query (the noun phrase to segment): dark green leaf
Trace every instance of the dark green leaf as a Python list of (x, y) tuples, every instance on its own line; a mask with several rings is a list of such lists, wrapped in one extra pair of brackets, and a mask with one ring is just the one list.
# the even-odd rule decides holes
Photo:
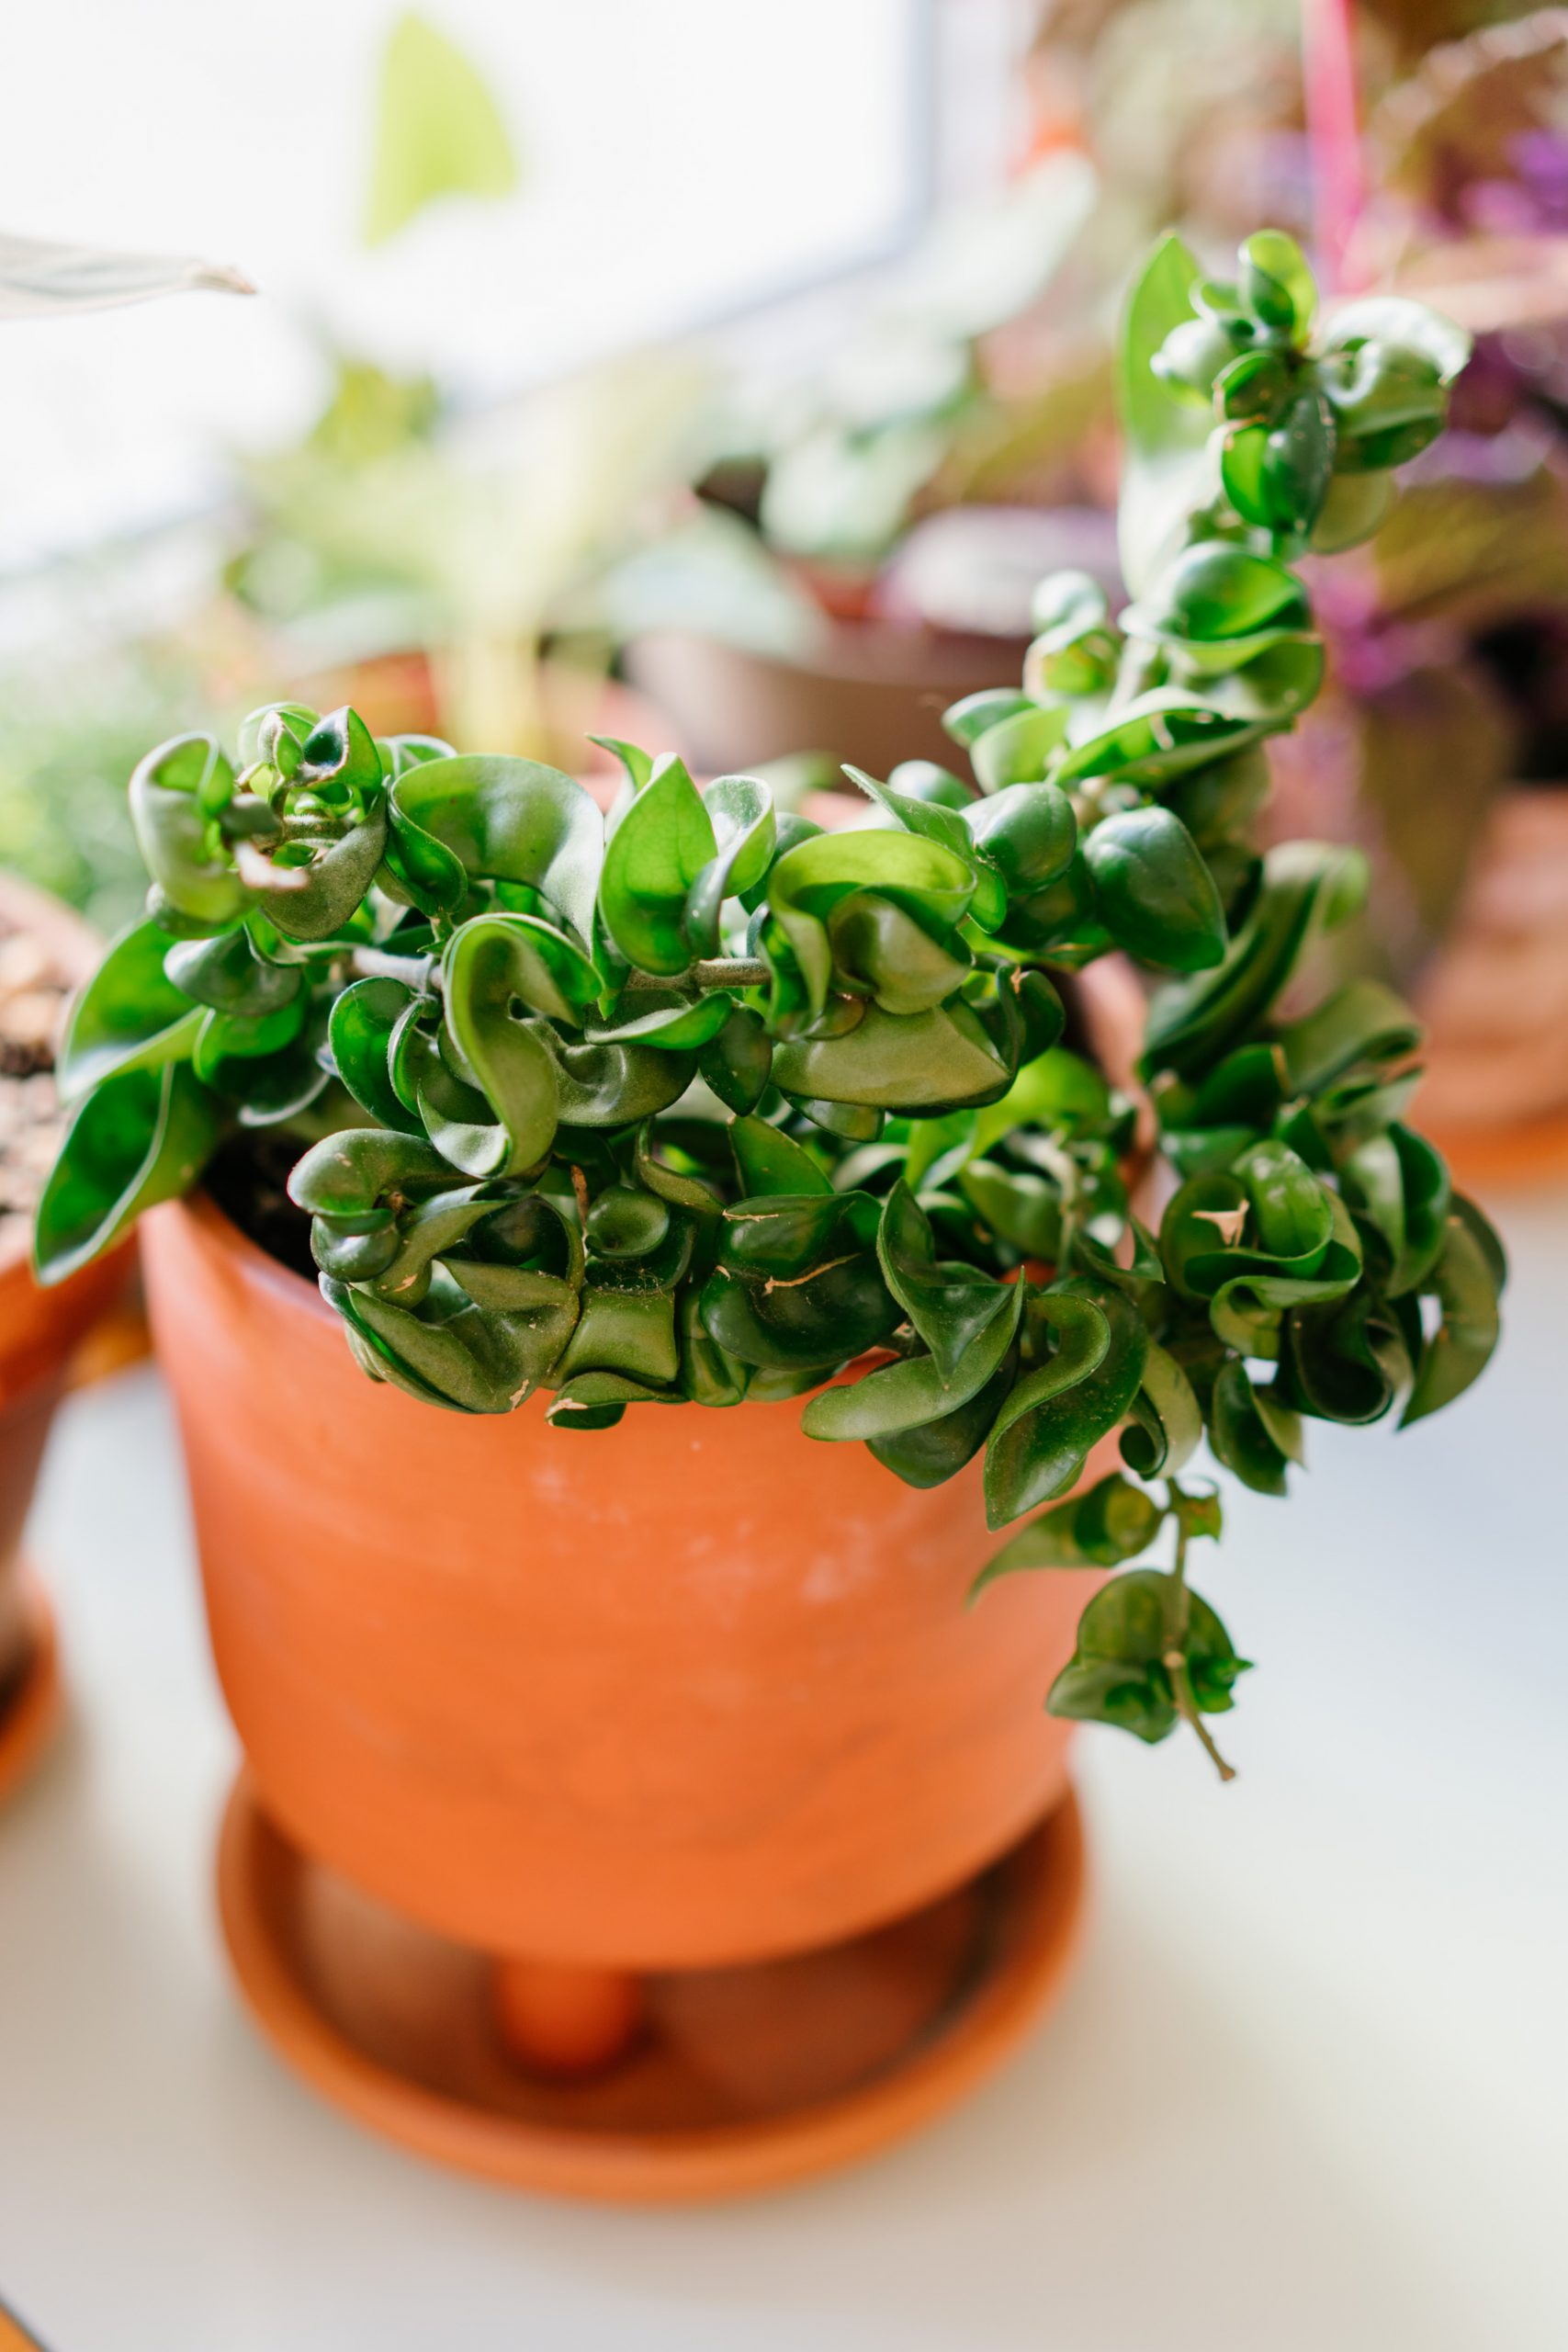
[[(882, 1213), (877, 1238), (878, 1253), (886, 1284), (934, 1360), (942, 1381), (951, 1381), (975, 1340), (1013, 1306), (1008, 1288), (970, 1265), (938, 1259), (931, 1227), (906, 1183), (899, 1181), (889, 1194)], [(987, 1380), (996, 1367), (993, 1363), (984, 1374)]]
[(1224, 909), (1213, 877), (1185, 825), (1167, 808), (1152, 806), (1109, 818), (1088, 833), (1083, 852), (1093, 876), (1100, 916), (1120, 946), (1145, 963), (1187, 972), (1213, 966), (1224, 960), (1226, 940)]
[(1080, 1621), (1075, 1657), (1054, 1683), (1047, 1703), (1053, 1715), (1107, 1723), (1153, 1744), (1168, 1736), (1179, 1717), (1167, 1657), (1180, 1653), (1197, 1707), (1207, 1713), (1225, 1712), (1233, 1705), (1232, 1685), (1248, 1663), (1237, 1657), (1223, 1624), (1206, 1602), (1157, 1570), (1133, 1570), (1109, 1582), (1088, 1605)]
[(725, 899), (750, 891), (766, 876), (775, 848), (776, 825), (771, 789), (759, 778), (732, 775), (716, 779), (702, 795), (716, 843), (716, 853), (689, 888), (684, 912), (684, 933), (693, 957), (707, 957), (720, 952), (719, 920)]
[(1362, 903), (1368, 870), (1359, 853), (1317, 843), (1292, 842), (1269, 852), (1257, 900), (1244, 926), (1233, 937), (1223, 962), (1213, 971), (1161, 990), (1151, 1004), (1143, 1065), (1146, 1076), (1166, 1069), (1200, 1076), (1246, 1039), (1248, 1031), (1262, 1019), (1300, 962), (1315, 931), (1345, 920)]
[(1502, 1256), (1496, 1238), (1478, 1211), (1461, 1196), (1453, 1197), (1442, 1250), (1421, 1289), (1438, 1301), (1438, 1321), (1422, 1348), (1416, 1366), (1415, 1385), (1400, 1423), (1405, 1427), (1452, 1402), (1472, 1384), (1489, 1362), (1499, 1337), (1498, 1298), (1501, 1287)]
[(798, 1143), (761, 1119), (742, 1115), (730, 1123), (730, 1140), (744, 1193), (750, 1195), (819, 1193), (831, 1195), (834, 1187), (818, 1161)]
[(233, 769), (213, 737), (195, 732), (175, 738), (149, 752), (133, 772), (130, 787), (130, 817), (138, 846), (149, 874), (173, 907), (204, 923), (218, 927), (229, 924), (243, 910), (246, 896), (216, 820), (233, 793)]
[(1276, 1496), (1285, 1495), (1289, 1463), (1302, 1460), (1299, 1425), (1289, 1407), (1272, 1400), (1266, 1409), (1259, 1400), (1269, 1392), (1255, 1389), (1244, 1363), (1233, 1359), (1224, 1365), (1214, 1385), (1210, 1419), (1210, 1436), (1215, 1457), (1252, 1490)]
[(631, 966), (653, 974), (676, 975), (685, 970), (694, 957), (686, 929), (687, 899), (718, 854), (713, 820), (682, 763), (669, 758), (661, 762), (624, 816), (606, 850), (599, 888), (599, 907), (610, 936)]
[(988, 1386), (1010, 1356), (1022, 1302), (1018, 1286), (1000, 1287), (998, 1309), (978, 1328), (957, 1360), (946, 1369), (931, 1354), (913, 1357), (871, 1371), (853, 1383), (829, 1387), (810, 1401), (802, 1419), (808, 1436), (831, 1441), (886, 1439), (948, 1419)]
[(167, 947), (163, 959), (165, 976), (184, 995), (218, 1011), (255, 1019), (279, 1011), (298, 996), (304, 978), (299, 965), (275, 962), (258, 952), (249, 928), (242, 924), (215, 937), (179, 941)]
[(438, 906), (453, 910), (462, 902), (471, 878), (525, 883), (541, 893), (583, 943), (590, 941), (604, 838), (603, 818), (591, 795), (570, 776), (533, 761), (500, 756), (465, 755), (423, 763), (397, 779), (388, 793), (392, 838), (404, 869)]
[(185, 1065), (166, 1061), (162, 1067), (129, 1067), (92, 1087), (73, 1116), (37, 1210), (33, 1261), (40, 1283), (59, 1283), (112, 1247), (147, 1208), (190, 1190), (217, 1143), (223, 1119), (220, 1107)]
[(164, 958), (169, 946), (168, 935), (152, 922), (141, 922), (123, 933), (111, 944), (95, 973), (73, 1001), (57, 1061), (56, 1080), (62, 1100), (74, 1102), (114, 1073), (155, 1069), (189, 1057), (205, 1017), (205, 1007), (193, 1001), (165, 976)]
[(775, 1046), (773, 1072), (775, 1082), (788, 1095), (907, 1113), (936, 1110), (999, 1098), (1013, 1076), (974, 1011), (960, 1001), (939, 1009), (908, 1016), (893, 1015), (872, 1004), (857, 1026), (842, 1035), (786, 1041)]
[(1023, 1527), (993, 1556), (970, 1587), (971, 1603), (990, 1585), (1010, 1574), (1045, 1568), (1083, 1568), (1118, 1566), (1148, 1547), (1166, 1515), (1143, 1489), (1130, 1484), (1120, 1473), (1112, 1473), (1085, 1492), (1047, 1510)]
[(726, 999), (728, 1009), (722, 1028), (699, 1055), (699, 1070), (705, 1081), (727, 1109), (742, 1115), (755, 1109), (771, 1079), (773, 1044), (761, 1015), (751, 1008)]
[(1148, 1340), (1145, 1328), (1131, 1305), (1116, 1291), (1094, 1298), (1066, 1293), (1042, 1293), (1030, 1300), (1026, 1312), (1031, 1330), (1050, 1337), (1053, 1351), (1045, 1360), (1021, 1375), (1000, 1411), (987, 1449), (986, 1483), (987, 1526), (998, 1528), (1034, 1506), (1066, 1491), (1077, 1479), (1090, 1449), (1125, 1417), (1141, 1385)]

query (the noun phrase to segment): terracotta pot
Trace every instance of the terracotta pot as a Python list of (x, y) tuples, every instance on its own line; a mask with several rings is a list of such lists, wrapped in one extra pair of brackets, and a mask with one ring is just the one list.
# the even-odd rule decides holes
[[(40, 1742), (53, 1712), (52, 1637), (41, 1599), (24, 1580), (18, 1549), (49, 1431), (76, 1348), (124, 1288), (130, 1261), (125, 1249), (49, 1292), (32, 1281), (25, 1231), (14, 1230), (0, 1250), (0, 1794), (14, 1783)], [(7, 931), (24, 933), (41, 943), (58, 973), (74, 981), (83, 978), (97, 961), (101, 944), (91, 929), (62, 904), (0, 873), (0, 918)]]
[(1568, 787), (1515, 789), (1496, 805), (1451, 933), (1416, 1000), (1427, 1026), (1427, 1073), (1416, 1107), (1416, 1120), (1448, 1155), (1460, 1182), (1481, 1187), (1557, 1178), (1568, 1172)]
[[(495, 1420), (448, 1415), (364, 1378), (318, 1295), (199, 1199), (156, 1211), (143, 1240), (155, 1339), (180, 1413), (214, 1657), (262, 1813), (299, 1851), (401, 1920), (500, 1960), (501, 2030), (529, 2058), (580, 2064), (615, 2054), (636, 2030), (623, 1972), (723, 1969), (843, 1944), (946, 1897), (1004, 1856), (1064, 1801), (1069, 1726), (1043, 1713), (1043, 1692), (1071, 1649), (1085, 1579), (1022, 1577), (966, 1612), (966, 1588), (998, 1542), (985, 1529), (977, 1464), (943, 1487), (911, 1490), (855, 1445), (822, 1446), (802, 1434), (799, 1401), (716, 1412), (693, 1406), (634, 1410), (615, 1430), (587, 1435), (550, 1430), (539, 1398)], [(288, 1991), (273, 1868), (244, 1824), (231, 1828), (226, 1870), (267, 1879), (224, 1894), (231, 1940), (253, 2001), (301, 2064), (374, 2120), (442, 2154), (476, 2163), (468, 2136), (365, 2081), (364, 2050), (311, 2058), (299, 1984)], [(723, 2185), (706, 2162), (694, 2188), (596, 2182), (512, 2151), (482, 2168), (605, 2194), (708, 2193)], [(744, 2186), (837, 2158), (779, 2163), (777, 2147)], [(1066, 1944), (1060, 1918), (1046, 1940), (1053, 1978)], [(908, 2113), (858, 2137), (868, 2144), (919, 2118)]]
[(942, 713), (955, 698), (1020, 673), (1026, 643), (868, 621), (835, 620), (825, 626), (821, 651), (809, 661), (788, 662), (685, 630), (651, 631), (629, 647), (626, 665), (635, 684), (669, 715), (677, 748), (690, 763), (709, 773), (729, 772), (796, 752), (825, 752), (884, 777), (901, 760), (919, 757), (952, 765), (956, 749), (941, 727)]
[(648, 1968), (737, 1962), (824, 1943), (895, 1916), (956, 1884), (1014, 1842), (1063, 1792), (1068, 1726), (1041, 1713), (1044, 1685), (1068, 1654), (1085, 1589), (1077, 1578), (1023, 1577), (966, 1612), (966, 1588), (998, 1542), (985, 1529), (977, 1465), (935, 1490), (906, 1487), (857, 1445), (822, 1446), (800, 1431), (800, 1403), (648, 1409), (591, 1436), (549, 1429), (541, 1397), (498, 1419), (450, 1416), (365, 1378), (314, 1288), (259, 1250), (201, 1198), (149, 1218), (144, 1245), (155, 1340), (180, 1413), (215, 1662), (267, 1809), (306, 1847), (400, 1910), (493, 1952)]

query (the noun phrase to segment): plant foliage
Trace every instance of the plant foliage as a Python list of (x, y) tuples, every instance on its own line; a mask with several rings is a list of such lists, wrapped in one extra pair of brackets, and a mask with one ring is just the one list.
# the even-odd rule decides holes
[[(757, 778), (695, 783), (678, 760), (619, 745), (626, 784), (609, 817), (565, 774), (419, 739), (376, 741), (355, 714), (270, 707), (245, 724), (235, 760), (199, 732), (160, 746), (131, 778), (131, 811), (152, 884), (146, 917), (115, 942), (75, 1007), (60, 1069), (75, 1115), (39, 1215), (38, 1265), (58, 1280), (111, 1244), (145, 1207), (192, 1186), (220, 1139), (274, 1126), (300, 1141), (289, 1191), (309, 1217), (321, 1284), (365, 1371), (436, 1406), (506, 1413), (540, 1387), (558, 1428), (601, 1430), (633, 1407), (806, 1396), (805, 1429), (823, 1442), (863, 1442), (897, 1477), (929, 1487), (980, 1456), (989, 1524), (1015, 1531), (981, 1582), (1026, 1569), (1117, 1567), (1174, 1524), (1174, 1568), (1133, 1570), (1098, 1591), (1050, 1705), (1158, 1737), (1227, 1707), (1243, 1661), (1184, 1577), (1188, 1541), (1219, 1533), (1218, 1505), (1179, 1484), (1201, 1442), (1246, 1486), (1282, 1494), (1307, 1420), (1418, 1419), (1473, 1381), (1494, 1346), (1503, 1264), (1492, 1233), (1405, 1119), (1419, 1034), (1403, 1004), (1367, 981), (1303, 999), (1300, 978), (1314, 937), (1358, 908), (1366, 878), (1356, 855), (1322, 842), (1255, 849), (1264, 739), (1289, 727), (1319, 684), (1320, 647), (1292, 555), (1373, 526), (1393, 467), (1431, 439), (1463, 341), (1411, 304), (1356, 304), (1314, 341), (1312, 281), (1288, 239), (1253, 237), (1234, 288), (1205, 285), (1174, 240), (1159, 249), (1131, 302), (1125, 369), (1134, 601), (1117, 618), (1086, 577), (1047, 581), (1021, 684), (969, 696), (946, 720), (974, 778), (916, 763), (862, 786), (863, 822), (832, 831), (779, 812)], [(1074, 970), (1115, 950), (1155, 975), (1143, 1065), (1171, 1185), (1156, 1227), (1129, 1203), (1138, 1110), (1063, 1040)], [(1119, 1431), (1123, 1469), (1076, 1492), (1092, 1451)]]

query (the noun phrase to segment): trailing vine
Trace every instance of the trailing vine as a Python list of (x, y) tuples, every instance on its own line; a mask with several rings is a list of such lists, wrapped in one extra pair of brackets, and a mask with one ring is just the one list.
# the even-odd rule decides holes
[[(1356, 853), (1322, 842), (1257, 851), (1266, 738), (1289, 728), (1319, 685), (1323, 655), (1294, 558), (1364, 537), (1387, 510), (1393, 470), (1437, 435), (1465, 339), (1411, 302), (1354, 302), (1318, 327), (1311, 278), (1290, 240), (1266, 232), (1244, 246), (1235, 286), (1208, 285), (1174, 239), (1156, 251), (1130, 301), (1122, 364), (1124, 611), (1079, 574), (1045, 582), (1021, 684), (971, 695), (946, 715), (956, 763), (860, 775), (861, 822), (824, 831), (739, 775), (698, 787), (679, 761), (617, 743), (626, 783), (608, 820), (581, 785), (541, 764), (370, 734), (356, 714), (272, 706), (245, 722), (235, 760), (200, 732), (161, 745), (131, 778), (131, 815), (152, 884), (145, 918), (115, 942), (74, 1009), (60, 1068), (73, 1118), (37, 1219), (39, 1275), (58, 1281), (114, 1242), (147, 1206), (195, 1186), (220, 1142), (273, 1128), (299, 1142), (289, 1193), (308, 1216), (321, 1285), (365, 1372), (435, 1406), (495, 1414), (545, 1389), (556, 1428), (603, 1430), (633, 1408), (805, 1397), (804, 1428), (822, 1442), (862, 1442), (898, 1478), (935, 1486), (981, 1454), (988, 1524), (1014, 1530), (976, 1588), (1027, 1569), (1125, 1569), (1097, 1589), (1050, 1707), (1158, 1738), (1226, 1710), (1245, 1661), (1186, 1577), (1190, 1544), (1220, 1534), (1220, 1502), (1180, 1483), (1200, 1442), (1249, 1487), (1282, 1494), (1307, 1421), (1416, 1420), (1461, 1394), (1491, 1353), (1504, 1267), (1495, 1237), (1405, 1119), (1420, 1037), (1407, 1009), (1368, 980), (1303, 999), (1313, 941), (1359, 907), (1367, 876)], [(1070, 975), (1112, 950), (1155, 975), (1142, 1067), (1169, 1183), (1156, 1226), (1129, 1200), (1138, 1107), (1065, 1039)], [(1090, 1451), (1118, 1430), (1123, 1468), (1075, 1494)], [(1173, 1566), (1128, 1568), (1169, 1525)]]

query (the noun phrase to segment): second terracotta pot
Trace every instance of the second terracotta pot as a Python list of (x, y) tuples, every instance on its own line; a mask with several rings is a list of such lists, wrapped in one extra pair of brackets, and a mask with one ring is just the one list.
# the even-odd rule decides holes
[(825, 752), (884, 778), (901, 761), (920, 757), (951, 767), (960, 756), (941, 725), (945, 707), (970, 692), (1018, 675), (1026, 643), (872, 620), (827, 624), (820, 650), (797, 662), (765, 654), (690, 630), (649, 632), (628, 649), (627, 670), (634, 684), (669, 717), (678, 747), (691, 764), (711, 775), (795, 754)]

